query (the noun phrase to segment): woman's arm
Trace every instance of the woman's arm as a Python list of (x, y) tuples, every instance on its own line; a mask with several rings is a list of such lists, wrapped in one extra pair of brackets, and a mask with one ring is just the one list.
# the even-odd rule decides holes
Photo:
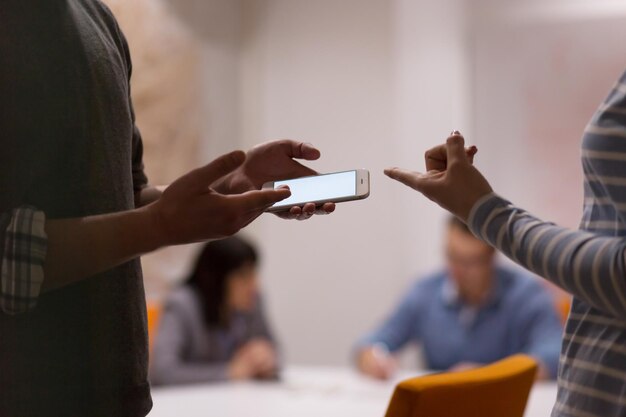
[(540, 220), (513, 205), (495, 194), (489, 194), (476, 203), (468, 219), (468, 224), (475, 234), (497, 248), (514, 261), (535, 273), (549, 280), (594, 307), (618, 318), (626, 318), (626, 265), (625, 261), (626, 241), (622, 238), (601, 237), (584, 231), (566, 229)]
[(570, 292), (578, 298), (609, 314), (621, 319), (626, 318), (626, 270), (624, 254), (626, 243), (622, 238), (601, 237), (585, 232), (566, 229), (537, 219), (494, 194), (488, 182), (472, 164), (472, 160), (468, 156), (463, 137), (457, 132), (453, 132), (446, 144), (432, 149), (426, 153), (426, 164), (427, 172), (423, 174), (396, 168), (386, 170), (387, 175), (413, 188), (469, 224), (475, 233), (521, 265)]

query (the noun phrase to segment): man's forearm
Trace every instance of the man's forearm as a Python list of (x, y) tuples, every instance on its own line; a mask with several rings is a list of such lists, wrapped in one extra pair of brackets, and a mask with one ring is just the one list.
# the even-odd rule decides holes
[(147, 207), (123, 212), (78, 218), (46, 221), (45, 230), (48, 237), (48, 250), (44, 268), (44, 281), (42, 287), (43, 292), (53, 290), (76, 282), (109, 269), (165, 245), (165, 239), (156, 226), (156, 222)]
[(130, 211), (80, 218), (46, 221), (45, 231), (47, 236), (48, 249), (44, 268), (43, 291), (48, 291), (68, 285), (109, 269), (163, 246), (203, 241), (232, 235), (247, 225), (273, 204), (290, 196), (289, 190), (269, 190), (248, 192), (244, 194), (224, 196), (209, 186), (239, 167), (246, 158), (242, 151), (236, 151), (222, 156), (204, 166), (191, 171), (174, 182), (163, 192), (147, 188), (136, 194), (135, 199), (140, 206), (151, 200), (155, 200), (150, 204)]

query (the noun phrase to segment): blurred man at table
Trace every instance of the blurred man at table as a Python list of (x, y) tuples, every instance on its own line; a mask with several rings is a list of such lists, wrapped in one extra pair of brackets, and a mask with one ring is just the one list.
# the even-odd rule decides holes
[(531, 276), (496, 265), (494, 249), (475, 238), (463, 223), (454, 217), (449, 220), (446, 247), (447, 269), (418, 281), (404, 298), (390, 317), (377, 329), (358, 342), (356, 350), (357, 366), (363, 373), (381, 379), (389, 378), (396, 366), (393, 354), (410, 342), (417, 342), (422, 345), (427, 367), (434, 370), (463, 370), (486, 364), (516, 353), (525, 353), (535, 358), (539, 364), (538, 379), (556, 378), (562, 333), (562, 327), (550, 293)]
[(257, 274), (258, 254), (252, 245), (237, 236), (223, 240), (212, 241), (204, 247), (187, 282), (170, 296), (166, 304), (156, 340), (151, 369), (151, 382), (156, 385), (168, 385), (250, 379), (266, 379), (276, 377), (278, 369), (278, 358), (276, 345), (261, 306)]

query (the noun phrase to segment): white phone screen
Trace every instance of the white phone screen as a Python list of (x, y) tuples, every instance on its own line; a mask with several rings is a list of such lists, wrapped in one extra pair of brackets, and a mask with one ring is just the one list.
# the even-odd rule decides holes
[(278, 181), (274, 182), (274, 188), (286, 185), (290, 188), (292, 194), (290, 197), (274, 205), (276, 207), (300, 205), (309, 202), (314, 202), (326, 200), (331, 201), (338, 198), (356, 196), (356, 171), (349, 171), (302, 178), (290, 180)]

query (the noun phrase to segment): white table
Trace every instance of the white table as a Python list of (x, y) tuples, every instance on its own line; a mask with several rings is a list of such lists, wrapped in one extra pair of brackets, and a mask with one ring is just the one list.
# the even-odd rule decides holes
[[(195, 385), (171, 388), (153, 388), (154, 407), (149, 417), (205, 417), (209, 416), (230, 417), (244, 417), (248, 416), (261, 417), (383, 417), (395, 385), (399, 381), (416, 374), (404, 372), (389, 382), (381, 382), (362, 377), (352, 370), (343, 368), (319, 367), (291, 367), (283, 372), (283, 376), (281, 382), (249, 382), (221, 384)], [(556, 383), (536, 383), (532, 391), (525, 417), (548, 417), (556, 397)]]

